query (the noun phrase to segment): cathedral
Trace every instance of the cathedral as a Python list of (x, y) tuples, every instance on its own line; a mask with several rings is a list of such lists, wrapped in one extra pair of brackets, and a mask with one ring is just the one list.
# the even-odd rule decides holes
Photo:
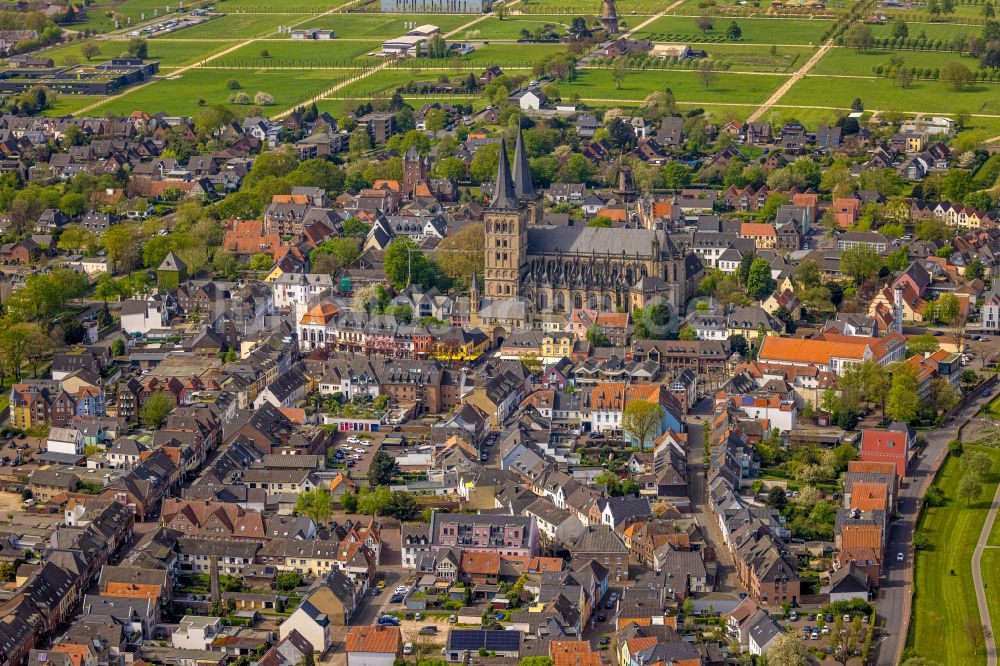
[(629, 311), (653, 303), (667, 303), (680, 313), (697, 287), (703, 268), (696, 254), (680, 252), (663, 230), (647, 229), (597, 228), (582, 226), (556, 227), (542, 225), (542, 196), (533, 187), (523, 139), (519, 131), (514, 157), (513, 176), (503, 140), (501, 144), (497, 176), (492, 198), (485, 212), (485, 270), (481, 295), (477, 284), (472, 295), (474, 309), (481, 311), (504, 301), (520, 301), (527, 312), (538, 314), (566, 312), (583, 307), (609, 311)]

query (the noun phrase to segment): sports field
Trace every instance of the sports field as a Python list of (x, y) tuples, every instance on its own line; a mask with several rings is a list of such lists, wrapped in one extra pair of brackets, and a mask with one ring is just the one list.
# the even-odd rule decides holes
[[(599, 0), (511, 0), (503, 17), (447, 14), (379, 14), (376, 6), (357, 0), (219, 0), (191, 0), (186, 7), (212, 6), (226, 15), (149, 41), (149, 56), (160, 61), (162, 80), (103, 100), (98, 98), (59, 100), (52, 112), (165, 111), (171, 113), (195, 113), (204, 104), (227, 103), (233, 93), (227, 83), (235, 79), (250, 96), (261, 90), (273, 96), (276, 115), (315, 97), (340, 109), (352, 101), (389, 93), (410, 81), (479, 74), (490, 65), (530, 75), (539, 61), (571, 50), (568, 42), (532, 43), (522, 41), (542, 29), (564, 38), (577, 17), (593, 28), (601, 8)], [(813, 14), (782, 15), (764, 4), (759, 7), (733, 0), (630, 0), (618, 6), (628, 37), (649, 39), (654, 43), (684, 44), (706, 53), (714, 73), (704, 76), (697, 71), (704, 61), (633, 63), (617, 82), (609, 59), (598, 58), (580, 65), (575, 80), (555, 84), (561, 99), (575, 98), (592, 107), (637, 106), (647, 94), (669, 88), (683, 109), (703, 108), (716, 119), (797, 119), (809, 127), (836, 122), (859, 96), (867, 110), (971, 115), (969, 125), (1000, 134), (1000, 83), (977, 81), (957, 92), (941, 81), (918, 76), (904, 88), (892, 78), (880, 78), (875, 69), (901, 66), (929, 73), (954, 60), (976, 71), (978, 62), (966, 55), (940, 50), (871, 50), (861, 53), (842, 42), (825, 42), (836, 22), (847, 20), (855, 2), (838, 3)], [(473, 52), (434, 60), (423, 58), (386, 68), (375, 54), (383, 41), (403, 35), (413, 25), (435, 24), (453, 40), (467, 42)], [(919, 5), (910, 10), (890, 10), (891, 18), (904, 18), (911, 37), (925, 36), (929, 44), (980, 33), (984, 19), (980, 6), (957, 4), (954, 13), (932, 17)], [(149, 19), (154, 8), (161, 17), (178, 9), (162, 0), (96, 0), (88, 8), (87, 29), (112, 30), (114, 18)], [(127, 30), (90, 38), (102, 51), (94, 60), (119, 55), (127, 46)], [(83, 63), (82, 40), (47, 50), (57, 64)], [(298, 28), (333, 29), (336, 38), (329, 41), (291, 40), (287, 31)], [(875, 39), (890, 38), (895, 27), (891, 21), (869, 26)]]

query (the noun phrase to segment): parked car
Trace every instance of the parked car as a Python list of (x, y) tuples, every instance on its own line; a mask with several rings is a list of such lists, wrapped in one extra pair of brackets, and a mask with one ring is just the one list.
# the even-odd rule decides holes
[(436, 635), (438, 630), (436, 626), (430, 625), (421, 628), (418, 633), (421, 635)]
[(383, 580), (379, 580), (375, 586), (379, 589), (384, 589), (385, 587), (385, 581)]
[(900, 552), (898, 553), (897, 554), (897, 562), (904, 562), (905, 558), (904, 553)]
[(449, 623), (457, 623), (458, 620), (457, 615), (453, 614), (451, 616), (450, 614), (449, 619), (448, 618)]
[(605, 622), (607, 618), (606, 617), (605, 613), (601, 613), (597, 615), (597, 621), (600, 622)]
[(414, 620), (419, 621), (423, 620), (423, 613), (419, 611), (414, 614)]
[(384, 626), (399, 626), (400, 622), (398, 618), (388, 615), (383, 615), (378, 618), (377, 624)]
[(405, 597), (401, 594), (397, 593), (390, 598), (390, 602), (393, 603), (402, 603)]
[(609, 637), (607, 636), (602, 636), (600, 640), (600, 645), (602, 648), (608, 646), (610, 641)]
[(413, 652), (413, 644), (410, 642), (408, 642), (404, 644), (403, 649), (403, 654), (406, 655), (411, 655)]

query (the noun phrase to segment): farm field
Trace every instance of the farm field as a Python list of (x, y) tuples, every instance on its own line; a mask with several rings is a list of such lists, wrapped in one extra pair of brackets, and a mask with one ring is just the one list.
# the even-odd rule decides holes
[[(946, 666), (981, 664), (986, 662), (984, 654), (975, 655), (964, 630), (967, 621), (979, 621), (971, 570), (971, 558), (1000, 476), (1000, 449), (968, 446), (965, 451), (978, 450), (988, 453), (994, 460), (994, 473), (987, 477), (980, 500), (969, 506), (955, 499), (957, 486), (963, 475), (960, 458), (950, 456), (943, 466), (936, 484), (943, 490), (946, 500), (945, 506), (925, 508), (917, 528), (917, 534), (923, 534), (929, 541), (930, 547), (916, 552), (914, 606), (908, 643), (918, 654), (932, 658)], [(987, 586), (987, 595), (996, 603), (998, 594), (994, 586)]]
[[(558, 53), (565, 52), (565, 47), (560, 45), (532, 44), (490, 44), (478, 48), (473, 52), (459, 58), (464, 67), (484, 68), (491, 65), (498, 65), (505, 69), (510, 68), (530, 69), (541, 60), (547, 57)], [(443, 68), (453, 69), (451, 65), (452, 58), (436, 59), (421, 58), (407, 60), (403, 68), (416, 64), (418, 67)]]
[(282, 16), (251, 14), (227, 14), (227, 15), (187, 28), (171, 33), (169, 37), (175, 37), (189, 39), (226, 39), (260, 37), (276, 33), (280, 26), (290, 26), (304, 23), (309, 20), (310, 15), (304, 14), (280, 15)]
[[(592, 0), (523, 0), (516, 7), (517, 12), (530, 13), (571, 13), (576, 14), (596, 11), (595, 4)], [(631, 13), (652, 15), (661, 11), (671, 3), (666, 0), (630, 0), (618, 7), (619, 13), (625, 16)], [(597, 3), (598, 9), (601, 4)]]
[[(742, 42), (750, 44), (818, 44), (823, 33), (834, 23), (828, 20), (748, 18), (737, 18), (736, 21), (742, 31)], [(647, 37), (656, 42), (685, 42), (698, 43), (714, 39), (725, 40), (727, 29), (732, 19), (725, 17), (716, 17), (713, 21), (713, 29), (703, 33), (697, 28), (698, 15), (687, 16), (669, 15), (657, 19), (636, 33), (636, 37)]]
[[(362, 64), (357, 58), (381, 46), (379, 41), (295, 41), (288, 39), (264, 40), (249, 44), (212, 62), (211, 66), (238, 69), (294, 68), (305, 69), (327, 67), (356, 67)], [(381, 62), (381, 59), (370, 59), (371, 62)], [(268, 56), (261, 55), (265, 50)]]
[(558, 87), (564, 97), (575, 92), (585, 99), (641, 100), (656, 90), (671, 89), (678, 102), (690, 102), (698, 105), (716, 102), (752, 104), (762, 103), (787, 77), (776, 75), (748, 75), (719, 73), (711, 86), (707, 87), (701, 82), (696, 72), (680, 70), (633, 72), (626, 75), (620, 90), (616, 90), (611, 70), (584, 70), (579, 73), (576, 80), (572, 82), (559, 83)]
[(273, 112), (291, 107), (321, 92), (350, 75), (346, 71), (314, 70), (249, 70), (243, 71), (225, 70), (193, 69), (175, 78), (169, 78), (142, 88), (136, 89), (95, 109), (94, 114), (109, 112), (127, 114), (138, 109), (152, 113), (161, 111), (177, 115), (195, 115), (203, 106), (198, 104), (199, 99), (204, 100), (204, 105), (225, 104), (234, 91), (227, 87), (227, 81), (231, 79), (240, 82), (242, 91), (247, 93), (252, 99), (259, 90), (270, 93), (274, 99)]
[[(908, 23), (910, 37), (918, 37), (923, 32), (928, 39), (936, 39), (949, 40), (957, 36), (964, 37), (969, 34), (982, 35), (982, 25), (972, 25), (937, 23)], [(885, 23), (871, 26), (873, 36), (877, 38), (892, 38), (892, 23)]]
[(928, 51), (895, 51), (883, 50), (860, 53), (851, 48), (831, 48), (810, 72), (810, 76), (821, 74), (873, 76), (873, 67), (880, 65), (888, 65), (891, 58), (901, 58), (905, 67), (932, 68), (939, 68), (948, 62), (957, 61), (974, 70), (979, 65), (974, 59), (961, 56), (957, 53), (944, 53)]
[[(501, 21), (492, 16), (476, 24), (465, 31), (455, 36), (459, 39), (494, 40), (515, 40), (519, 38), (522, 29), (533, 31), (547, 24), (554, 24), (560, 33), (564, 33), (569, 26), (574, 16), (564, 15), (517, 15), (508, 17)], [(580, 16), (587, 17), (589, 23), (593, 14), (588, 15), (584, 14)]]
[(971, 85), (961, 92), (956, 92), (943, 82), (935, 81), (915, 81), (904, 92), (890, 79), (868, 79), (859, 87), (860, 80), (848, 78), (810, 77), (797, 82), (781, 100), (781, 104), (807, 106), (811, 105), (830, 106), (839, 103), (848, 105), (856, 97), (861, 97), (866, 108), (871, 109), (935, 113), (957, 113), (961, 112), (1000, 115), (1000, 85), (985, 83)]
[[(443, 74), (454, 80), (459, 80), (472, 73), (478, 77), (480, 70), (463, 70), (455, 71), (423, 70), (415, 71), (404, 69), (389, 69), (376, 72), (362, 80), (345, 87), (336, 93), (336, 98), (343, 98), (376, 96), (389, 93), (411, 81), (435, 81)], [(510, 69), (508, 73), (529, 75), (528, 71)], [(463, 103), (469, 100), (461, 96)]]
[[(406, 33), (407, 29), (404, 24), (429, 24), (438, 26), (444, 34), (474, 19), (474, 16), (462, 15), (404, 15), (358, 14), (337, 13), (324, 16), (304, 22), (299, 28), (333, 29), (337, 38), (369, 38), (381, 40), (397, 37)], [(276, 24), (275, 19), (284, 20), (280, 17), (270, 16), (271, 23)]]
[[(771, 47), (763, 46), (742, 45), (737, 43), (704, 45), (704, 48), (717, 71), (742, 71), (784, 73), (790, 73), (800, 67), (816, 50), (806, 46), (784, 46), (776, 48), (773, 56), (770, 51)], [(694, 60), (685, 63), (692, 69), (702, 61)], [(651, 66), (650, 71), (664, 71)], [(604, 66), (609, 66), (606, 60)]]

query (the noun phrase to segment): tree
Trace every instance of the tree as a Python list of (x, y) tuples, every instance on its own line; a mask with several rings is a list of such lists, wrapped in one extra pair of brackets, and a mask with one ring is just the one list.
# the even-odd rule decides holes
[(278, 591), (289, 592), (303, 584), (303, 575), (295, 571), (286, 571), (277, 574), (275, 578), (275, 585)]
[(391, 242), (386, 251), (384, 259), (385, 274), (390, 280), (394, 288), (400, 290), (412, 284), (418, 284), (426, 288), (433, 286), (437, 279), (436, 268), (433, 263), (416, 244), (413, 240), (406, 237), (398, 237)]
[(706, 89), (710, 88), (715, 83), (717, 76), (714, 70), (714, 61), (706, 59), (702, 61), (698, 67), (698, 74), (699, 78)]
[(358, 500), (358, 511), (363, 514), (370, 515), (384, 515), (385, 508), (389, 507), (392, 497), (392, 493), (386, 485), (382, 485), (372, 489), (363, 489)]
[(329, 491), (322, 488), (315, 488), (317, 489), (300, 493), (297, 499), (296, 509), (295, 510), (297, 514), (307, 517), (317, 524), (321, 524), (325, 523), (329, 520), (333, 510), (333, 501)]
[(982, 478), (991, 474), (994, 466), (992, 457), (988, 454), (982, 451), (969, 451), (968, 453), (964, 453), (961, 458), (961, 466), (965, 471), (977, 474)]
[(971, 503), (978, 500), (983, 491), (982, 478), (977, 472), (969, 471), (961, 479), (956, 489), (956, 497), (966, 502), (967, 506), (971, 506)]
[(485, 235), (483, 223), (473, 223), (448, 236), (439, 243), (435, 256), (437, 264), (443, 273), (454, 279), (462, 279), (470, 285), (473, 274), (483, 275), (484, 269)]
[(793, 271), (793, 276), (796, 282), (803, 287), (810, 288), (819, 286), (821, 282), (821, 273), (818, 264), (815, 259), (807, 258), (800, 263)]
[(599, 215), (587, 220), (586, 226), (590, 228), (613, 228), (613, 222), (610, 217)]
[(841, 256), (841, 271), (853, 278), (858, 285), (876, 275), (881, 267), (882, 261), (878, 252), (868, 245), (860, 245), (846, 249)]
[(912, 421), (917, 415), (920, 406), (917, 381), (912, 371), (907, 366), (893, 368), (892, 384), (887, 397), (885, 410), (887, 415), (894, 420), (905, 423)]
[(689, 186), (693, 180), (691, 169), (677, 161), (671, 161), (666, 163), (662, 170), (662, 177), (664, 186), (668, 189), (675, 190), (683, 189)]
[(810, 663), (808, 650), (803, 641), (795, 633), (786, 633), (776, 637), (767, 650), (767, 666), (806, 666)]
[(866, 632), (862, 625), (860, 614), (854, 618), (846, 628), (843, 624), (843, 619), (839, 614), (836, 619), (835, 626), (829, 637), (829, 644), (833, 651), (834, 659), (845, 666), (864, 642)]
[(611, 347), (612, 345), (609, 339), (595, 324), (588, 328), (585, 335), (588, 342), (594, 347)]
[(112, 356), (119, 357), (124, 355), (125, 351), (125, 346), (124, 342), (120, 339), (116, 339), (112, 344), (111, 349)]
[(900, 67), (896, 74), (895, 81), (901, 88), (906, 89), (910, 86), (913, 78), (913, 69), (906, 67)]
[(645, 400), (633, 400), (626, 407), (622, 416), (622, 430), (633, 437), (641, 452), (646, 448), (647, 443), (652, 444), (652, 439), (659, 434), (658, 430), (662, 419), (662, 409), (658, 403)]
[(380, 450), (374, 454), (367, 475), (370, 486), (384, 486), (389, 484), (396, 471), (396, 466), (395, 459), (387, 453)]
[(16, 571), (12, 562), (2, 562), (0, 565), (0, 582), (11, 582), (15, 581)]
[(680, 329), (678, 336), (680, 340), (684, 340), (691, 341), (698, 339), (698, 335), (694, 328), (690, 326), (685, 326)]
[(437, 176), (444, 179), (461, 180), (465, 179), (467, 174), (467, 168), (464, 161), (457, 157), (446, 157), (439, 160), (435, 163), (434, 170)]
[(781, 486), (772, 486), (768, 491), (766, 500), (766, 504), (769, 508), (776, 509), (780, 511), (784, 509), (787, 503), (786, 491)]
[(345, 492), (340, 499), (340, 504), (343, 510), (347, 513), (356, 513), (358, 506), (358, 495), (352, 492)]
[(730, 24), (727, 30), (727, 38), (732, 41), (736, 41), (742, 38), (742, 31), (740, 27), (734, 19)]
[(892, 34), (895, 39), (904, 39), (909, 36), (909, 31), (907, 23), (902, 17), (898, 17), (893, 23), (892, 28)]
[(771, 268), (769, 263), (763, 258), (755, 258), (751, 263), (747, 280), (747, 290), (750, 297), (756, 300), (763, 300), (775, 290), (775, 283), (771, 275)]
[(960, 304), (958, 299), (953, 293), (943, 293), (934, 303), (934, 318), (937, 322), (949, 325), (954, 325), (958, 322), (960, 315)]
[(696, 23), (698, 29), (704, 34), (706, 34), (713, 29), (713, 22), (712, 18), (706, 15), (702, 15), (697, 18)]
[(165, 422), (167, 417), (175, 406), (175, 402), (168, 394), (163, 391), (155, 391), (150, 394), (143, 404), (140, 411), (140, 418), (143, 424), (152, 429), (157, 430), (161, 428)]
[(740, 284), (745, 286), (748, 282), (751, 268), (756, 257), (752, 251), (743, 253), (740, 264), (737, 270)]
[(100, 48), (95, 42), (88, 42), (81, 46), (81, 54), (89, 61), (102, 53)]
[(908, 338), (907, 343), (907, 352), (909, 356), (920, 354), (932, 353), (940, 348), (940, 344), (934, 335), (930, 333), (926, 333)]
[(849, 46), (853, 47), (859, 54), (868, 51), (874, 44), (874, 38), (870, 27), (860, 23), (854, 23), (845, 35), (845, 43)]
[(240, 576), (229, 574), (221, 574), (219, 577), (219, 587), (222, 592), (242, 592), (245, 588), (245, 582)]
[(628, 66), (627, 59), (623, 56), (619, 56), (613, 61), (612, 76), (617, 90), (621, 90), (623, 82), (628, 72)]
[(964, 64), (957, 62), (949, 62), (941, 69), (939, 78), (943, 81), (947, 82), (954, 91), (962, 91), (973, 78), (973, 73)]
[(130, 57), (134, 58), (145, 59), (148, 55), (148, 42), (142, 38), (134, 38), (129, 41), (127, 48), (127, 51)]

